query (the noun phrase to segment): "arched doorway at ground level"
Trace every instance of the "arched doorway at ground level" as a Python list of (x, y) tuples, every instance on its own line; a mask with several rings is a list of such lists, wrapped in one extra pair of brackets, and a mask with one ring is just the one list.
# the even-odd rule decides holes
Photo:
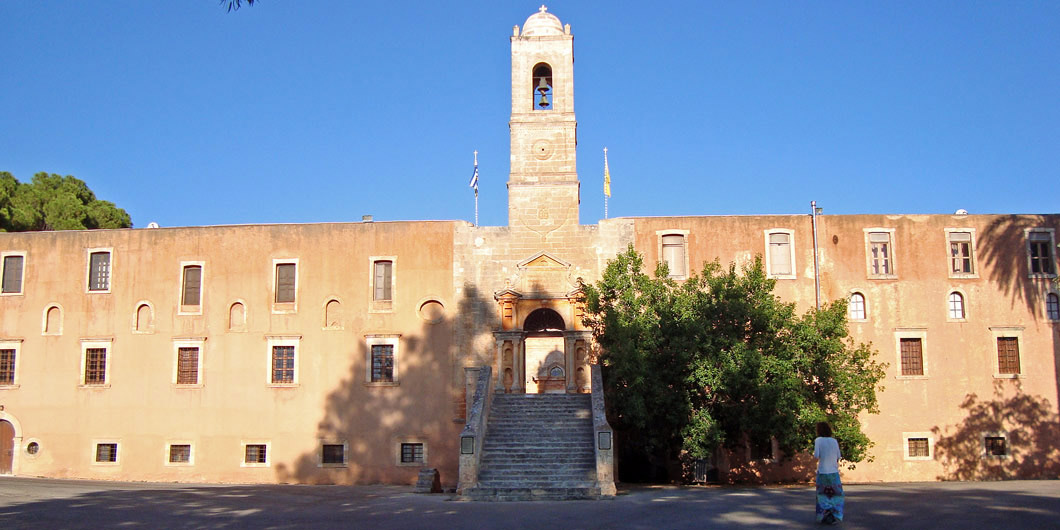
[(5, 475), (10, 475), (13, 471), (13, 462), (15, 445), (14, 441), (15, 435), (15, 430), (13, 424), (5, 420), (0, 420), (0, 474)]

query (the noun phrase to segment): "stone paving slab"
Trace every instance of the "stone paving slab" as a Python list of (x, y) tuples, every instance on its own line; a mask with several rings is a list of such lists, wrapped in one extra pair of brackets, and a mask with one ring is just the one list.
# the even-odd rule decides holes
[[(621, 487), (619, 496), (610, 501), (458, 502), (450, 495), (412, 493), (412, 487), (386, 486), (225, 485), (85, 481), (0, 477), (0, 528), (206, 528), (210, 529), (371, 528), (417, 529), (430, 528), (546, 528), (569, 529), (618, 528), (647, 529), (720, 528), (818, 528), (813, 522), (813, 489), (808, 486), (786, 487)], [(847, 519), (839, 528), (949, 528), (967, 530), (1017, 526), (1023, 528), (1057, 528), (1060, 520), (1060, 481), (1008, 481), (847, 485)]]

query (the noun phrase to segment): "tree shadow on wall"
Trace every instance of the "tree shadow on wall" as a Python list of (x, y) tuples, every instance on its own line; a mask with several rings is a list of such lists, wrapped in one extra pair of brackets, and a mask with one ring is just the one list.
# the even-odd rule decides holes
[(1051, 226), (1050, 218), (1042, 215), (1008, 215), (1000, 216), (989, 224), (978, 237), (977, 251), (980, 255), (981, 263), (989, 271), (989, 278), (997, 284), (1003, 294), (1009, 298), (1013, 306), (1021, 302), (1035, 318), (1043, 317), (1046, 289), (1051, 280), (1029, 278), (1026, 229), (1047, 227)]
[[(317, 450), (303, 454), (293, 461), (276, 465), (276, 477), (281, 482), (320, 484), (356, 484), (414, 482), (420, 467), (439, 468), (443, 484), (455, 484), (458, 465), (458, 435), (463, 426), (464, 403), (463, 370), (460, 359), (461, 335), (472, 329), (465, 315), (490, 307), (476, 289), (465, 289), (465, 294), (452, 310), (436, 320), (424, 321), (419, 334), (401, 333), (394, 362), (396, 383), (378, 384), (370, 382), (370, 352), (364, 336), (377, 333), (396, 334), (370, 329), (367, 323), (360, 329), (346, 327), (348, 343), (355, 344), (345, 377), (326, 397), (314, 440), (305, 442), (318, 445)], [(401, 442), (426, 443), (426, 460), (423, 464), (399, 465)], [(347, 444), (346, 464), (323, 464), (319, 444)], [(457, 352), (457, 360), (452, 357), (451, 352)]]
[[(983, 400), (975, 394), (968, 394), (961, 406), (967, 415), (961, 423), (943, 428), (936, 426), (931, 430), (935, 436), (935, 459), (942, 463), (943, 473), (937, 477), (941, 480), (988, 480), (1040, 478), (1060, 478), (1060, 421), (1054, 407), (1047, 399), (1023, 393), (1018, 381), (1008, 385), (1000, 381), (995, 384), (993, 399)], [(1005, 439), (1007, 456), (987, 456), (984, 437), (1003, 432)], [(1006, 393), (1006, 386), (1011, 387)]]

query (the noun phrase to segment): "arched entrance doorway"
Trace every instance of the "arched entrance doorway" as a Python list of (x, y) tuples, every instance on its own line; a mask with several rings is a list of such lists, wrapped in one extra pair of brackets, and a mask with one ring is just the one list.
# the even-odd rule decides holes
[(525, 343), (525, 387), (527, 393), (557, 393), (566, 392), (567, 384), (567, 364), (564, 335), (566, 327), (562, 317), (554, 310), (547, 308), (539, 308), (530, 313), (522, 325), (526, 334)]
[(0, 475), (10, 475), (13, 471), (13, 462), (15, 442), (15, 430), (13, 424), (5, 420), (0, 420)]

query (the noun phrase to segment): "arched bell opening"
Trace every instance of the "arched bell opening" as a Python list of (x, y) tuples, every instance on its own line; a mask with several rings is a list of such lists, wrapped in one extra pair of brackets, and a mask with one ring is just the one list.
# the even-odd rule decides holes
[(546, 63), (539, 63), (533, 67), (532, 99), (534, 110), (551, 110), (553, 103), (553, 79), (551, 66)]
[(539, 308), (530, 313), (524, 322), (523, 327), (528, 336), (562, 336), (566, 326), (562, 317), (554, 310), (547, 308)]

